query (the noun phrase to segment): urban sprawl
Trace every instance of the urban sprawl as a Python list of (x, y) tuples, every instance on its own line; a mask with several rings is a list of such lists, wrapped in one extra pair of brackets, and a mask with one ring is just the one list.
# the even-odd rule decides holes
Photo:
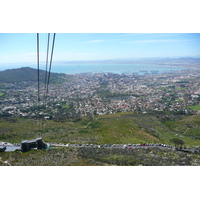
[(118, 74), (110, 73), (85, 73), (73, 75), (66, 75), (62, 84), (50, 84), (46, 99), (44, 92), (44, 85), (40, 83), (40, 99), (38, 104), (38, 86), (36, 82), (29, 81), (9, 83), (5, 83), (5, 88), (0, 91), (4, 96), (0, 101), (0, 112), (1, 116), (20, 116), (32, 118), (37, 117), (44, 117), (45, 119), (64, 118), (75, 118), (85, 116), (112, 114), (119, 112), (133, 112), (146, 113), (159, 112), (185, 114), (194, 114), (200, 112), (192, 107), (200, 105), (200, 73), (199, 66), (182, 70), (159, 74), (159, 73), (150, 74), (144, 71), (142, 75), (131, 73)]

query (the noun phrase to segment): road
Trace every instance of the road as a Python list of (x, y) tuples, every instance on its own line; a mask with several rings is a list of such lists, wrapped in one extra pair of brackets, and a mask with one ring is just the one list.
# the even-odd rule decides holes
[[(160, 149), (177, 150), (181, 150), (176, 148), (169, 145), (163, 144), (112, 144), (114, 145), (108, 144), (101, 145), (89, 144), (63, 144), (51, 143), (52, 146), (60, 146), (74, 148), (111, 148), (128, 149), (139, 149), (156, 148)], [(200, 148), (183, 148), (182, 151), (189, 152), (200, 152)]]
[[(105, 148), (122, 149), (141, 149), (156, 148), (160, 149), (177, 150), (181, 150), (176, 148), (169, 145), (163, 144), (111, 144), (105, 144), (101, 145), (95, 144), (74, 144), (56, 143), (47, 143), (52, 147), (61, 147), (78, 148)], [(18, 144), (19, 145), (13, 145), (9, 143), (10, 144), (2, 145), (1, 143), (0, 147), (2, 147), (6, 146), (6, 148), (5, 152), (12, 151), (20, 150), (21, 148), (22, 147)], [(199, 152), (200, 154), (200, 148), (184, 148), (180, 151), (191, 152)]]

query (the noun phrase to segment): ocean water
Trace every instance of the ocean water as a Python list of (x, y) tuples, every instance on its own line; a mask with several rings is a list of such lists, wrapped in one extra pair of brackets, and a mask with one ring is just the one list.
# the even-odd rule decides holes
[[(185, 70), (183, 69), (185, 68), (162, 65), (157, 65), (137, 64), (62, 64), (56, 65), (58, 64), (52, 64), (51, 72), (62, 73), (70, 74), (89, 73), (102, 73), (100, 72), (106, 73), (110, 73), (108, 72), (120, 74), (125, 73), (136, 73), (143, 74), (147, 72), (148, 73), (152, 74), (152, 71), (157, 72), (155, 73), (171, 72), (179, 70)], [(25, 65), (23, 66), (1, 66), (1, 70), (9, 69), (13, 68), (28, 67), (36, 68), (37, 70), (37, 65)], [(47, 66), (41, 64), (39, 68), (45, 70)]]
[[(125, 73), (137, 73), (142, 74), (146, 72), (151, 74), (152, 73), (157, 73), (170, 72), (180, 70), (184, 70), (184, 68), (174, 67), (167, 66), (161, 65), (153, 65), (125, 64), (79, 64), (81, 65), (76, 64), (73, 64), (69, 65), (52, 65), (52, 67), (51, 71), (53, 72), (70, 74), (89, 73), (102, 73), (100, 72), (106, 73), (110, 73), (108, 72), (120, 74)], [(44, 69), (46, 68), (43, 65)]]

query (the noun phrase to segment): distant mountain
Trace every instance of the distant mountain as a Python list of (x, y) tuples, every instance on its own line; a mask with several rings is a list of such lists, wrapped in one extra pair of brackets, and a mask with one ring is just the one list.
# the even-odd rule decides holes
[(198, 57), (152, 57), (136, 58), (132, 57), (134, 58), (120, 58), (104, 60), (81, 60), (63, 61), (55, 61), (54, 64), (149, 64), (147, 63), (151, 64), (154, 63), (154, 64), (158, 63), (160, 64), (165, 63), (165, 62), (170, 64), (177, 63), (196, 63), (200, 63), (200, 58)]
[[(28, 67), (24, 67), (20, 68), (14, 69), (9, 69), (4, 71), (0, 71), (0, 82), (5, 82), (7, 83), (12, 82), (29, 81), (37, 81), (38, 79), (38, 73), (37, 69), (32, 68)], [(59, 79), (59, 78), (63, 77), (64, 74), (55, 73), (51, 73), (50, 77), (50, 81), (54, 81)], [(44, 83), (45, 77), (46, 72), (43, 70), (39, 70), (40, 77), (40, 81), (43, 81)]]

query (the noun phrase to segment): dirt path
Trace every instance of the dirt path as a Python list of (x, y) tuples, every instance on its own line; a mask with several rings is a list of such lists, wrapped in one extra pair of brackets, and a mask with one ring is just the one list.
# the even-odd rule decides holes
[(12, 165), (7, 161), (2, 161), (2, 158), (0, 156), (0, 162), (6, 164), (8, 164), (10, 166)]

